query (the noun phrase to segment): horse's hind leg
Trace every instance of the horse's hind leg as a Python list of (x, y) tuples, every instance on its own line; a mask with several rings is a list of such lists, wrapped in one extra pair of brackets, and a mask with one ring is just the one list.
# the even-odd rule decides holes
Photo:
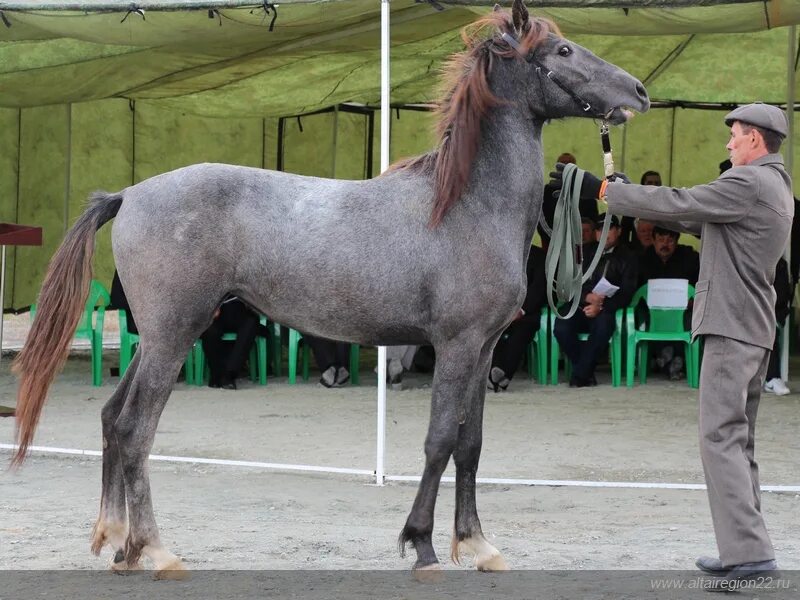
[(113, 563), (123, 568), (133, 568), (134, 565), (124, 565), (124, 546), (128, 531), (125, 492), (123, 473), (116, 436), (114, 432), (114, 425), (125, 403), (125, 399), (131, 388), (131, 384), (138, 367), (140, 353), (137, 351), (125, 375), (101, 412), (103, 452), (102, 471), (102, 489), (99, 515), (93, 530), (91, 548), (94, 555), (99, 555), (103, 547), (108, 544), (114, 552)]
[(458, 403), (468, 391), (478, 359), (479, 346), (469, 340), (457, 339), (436, 347), (437, 361), (434, 377), (429, 428), (425, 442), (426, 463), (414, 504), (399, 538), (400, 551), (404, 554), (405, 544), (410, 542), (417, 554), (417, 559), (414, 570), (440, 568), (432, 543), (435, 504), (441, 477), (455, 448), (458, 434)]
[(476, 499), (476, 477), (482, 444), (482, 434), (483, 412), (486, 389), (486, 382), (491, 364), (491, 359), (494, 343), (490, 340), (481, 353), (479, 366), (476, 370), (478, 377), (471, 382), (469, 393), (469, 400), (473, 408), (469, 413), (468, 419), (459, 427), (456, 447), (453, 455), (456, 468), (456, 505), (454, 530), (451, 548), (451, 557), (455, 563), (459, 563), (459, 555), (462, 550), (473, 554), (476, 568), (482, 571), (509, 570), (499, 551), (486, 540), (483, 534), (477, 512)]
[(159, 419), (170, 394), (187, 349), (183, 344), (171, 344), (163, 340), (160, 345), (144, 347), (138, 368), (125, 404), (114, 425), (122, 466), (129, 517), (129, 530), (124, 551), (124, 557), (127, 565), (136, 565), (143, 553), (155, 563), (156, 578), (181, 578), (185, 569), (180, 559), (165, 549), (161, 543), (153, 512), (147, 464), (149, 454), (152, 447)]

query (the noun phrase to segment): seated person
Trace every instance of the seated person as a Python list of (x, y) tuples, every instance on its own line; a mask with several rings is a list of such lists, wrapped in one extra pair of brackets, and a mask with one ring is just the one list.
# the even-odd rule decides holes
[[(244, 365), (259, 329), (259, 316), (243, 302), (234, 296), (228, 296), (215, 313), (212, 323), (201, 336), (202, 346), (210, 372), (209, 387), (236, 390), (235, 381)], [(222, 341), (222, 335), (230, 332), (237, 334), (236, 340), (231, 342)], [(226, 352), (228, 344), (231, 348)]]
[(341, 387), (349, 381), (349, 362), (350, 344), (304, 334), (303, 339), (309, 346), (313, 354), (318, 367), (321, 373), (320, 382), (324, 387)]
[(687, 279), (690, 285), (694, 285), (697, 281), (699, 274), (699, 255), (691, 246), (678, 244), (679, 233), (657, 226), (652, 229), (653, 239), (653, 244), (642, 253), (639, 259), (638, 280), (638, 286), (642, 285), (651, 279), (670, 278)]
[[(678, 244), (679, 233), (657, 226), (653, 228), (653, 245), (645, 250), (639, 257), (639, 271), (638, 286), (644, 285), (651, 279), (687, 279), (690, 285), (696, 284), (699, 274), (699, 254), (690, 246)], [(683, 377), (684, 361), (684, 344), (675, 342), (652, 342), (649, 348), (655, 356), (654, 367), (668, 375), (671, 380), (678, 380)], [(641, 319), (647, 319), (646, 309), (641, 305), (637, 309), (637, 316)], [(690, 327), (690, 311), (686, 312), (686, 329)]]
[(414, 358), (419, 346), (413, 345), (403, 345), (399, 346), (388, 346), (386, 350), (387, 363), (387, 382), (391, 385), (392, 389), (398, 390), (402, 390), (402, 378), (405, 371), (410, 371), (414, 362)]
[[(627, 306), (636, 290), (637, 264), (631, 251), (620, 243), (621, 231), (619, 219), (613, 215), (604, 251), (593, 274), (583, 285), (581, 302), (578, 311), (568, 319), (555, 319), (554, 334), (572, 366), (572, 374), (569, 387), (582, 387), (596, 385), (595, 367), (599, 357), (606, 348), (615, 330), (615, 313), (617, 309)], [(611, 296), (607, 297), (593, 292), (596, 285), (603, 278), (620, 289)], [(585, 258), (582, 267), (587, 268), (598, 246), (597, 242), (584, 247), (583, 254)], [(579, 334), (589, 332), (589, 337), (583, 348), (578, 338)], [(602, 223), (603, 214), (597, 222)]]
[(138, 330), (131, 310), (118, 275), (117, 271), (115, 270), (113, 277), (110, 293), (110, 299), (111, 305), (109, 309), (123, 310), (126, 312), (127, 326), (129, 333), (138, 334)]
[[(774, 286), (776, 294), (775, 314), (777, 326), (785, 324), (790, 311), (793, 288), (790, 278), (788, 266), (784, 258), (780, 258), (776, 267)], [(774, 344), (771, 352), (764, 384), (764, 391), (779, 395), (789, 394), (790, 390), (782, 379), (780, 371), (780, 347), (779, 342), (780, 332), (776, 329)]]
[[(642, 244), (642, 239), (639, 235), (636, 225), (637, 220), (632, 217), (623, 217), (621, 222), (622, 226), (622, 243), (634, 250), (640, 251), (649, 244)], [(660, 174), (656, 171), (648, 170), (641, 175), (640, 182), (641, 185), (648, 185), (661, 186), (662, 182)]]
[(527, 293), (524, 303), (512, 322), (507, 327), (495, 346), (487, 387), (495, 392), (505, 391), (519, 366), (528, 344), (539, 329), (541, 310), (546, 303), (545, 251), (536, 246), (532, 246), (527, 263)]
[(582, 231), (582, 244), (586, 244), (596, 241), (596, 236), (597, 226), (595, 221), (589, 217), (581, 217)]
[[(554, 196), (554, 189), (549, 184), (545, 184), (542, 203), (542, 217), (549, 227), (552, 228), (555, 210), (558, 198), (558, 193)], [(597, 200), (583, 199), (579, 199), (579, 211), (581, 216), (597, 222), (598, 212)], [(575, 164), (576, 161), (575, 156), (569, 153), (563, 153), (558, 157), (557, 161), (566, 164)]]
[(637, 255), (642, 253), (653, 245), (653, 234), (654, 224), (650, 221), (639, 218), (634, 219), (634, 237), (629, 246)]

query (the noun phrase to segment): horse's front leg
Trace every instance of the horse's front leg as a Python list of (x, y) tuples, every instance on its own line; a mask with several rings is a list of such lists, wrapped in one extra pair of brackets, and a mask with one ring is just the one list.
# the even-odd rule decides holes
[(468, 405), (467, 420), (459, 426), (456, 448), (453, 455), (456, 468), (456, 504), (454, 529), (451, 547), (451, 558), (458, 565), (461, 552), (473, 554), (476, 568), (481, 571), (502, 571), (509, 570), (500, 552), (485, 539), (477, 513), (476, 496), (476, 477), (482, 445), (483, 408), (486, 391), (486, 382), (491, 364), (492, 353), (496, 339), (487, 343), (482, 352), (476, 373), (479, 377), (473, 378), (468, 394)]
[(406, 543), (410, 543), (417, 552), (417, 560), (412, 568), (416, 570), (441, 568), (432, 544), (435, 503), (442, 474), (455, 448), (458, 436), (458, 403), (463, 399), (471, 384), (480, 352), (480, 344), (469, 340), (457, 339), (436, 347), (437, 358), (434, 376), (429, 427), (425, 443), (426, 462), (414, 504), (399, 538), (400, 552), (404, 555)]

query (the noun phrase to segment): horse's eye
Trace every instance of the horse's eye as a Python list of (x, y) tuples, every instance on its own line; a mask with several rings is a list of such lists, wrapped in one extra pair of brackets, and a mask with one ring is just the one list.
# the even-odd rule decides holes
[(569, 56), (572, 52), (571, 48), (569, 46), (565, 45), (559, 48), (558, 53), (561, 56), (565, 56), (563, 57)]

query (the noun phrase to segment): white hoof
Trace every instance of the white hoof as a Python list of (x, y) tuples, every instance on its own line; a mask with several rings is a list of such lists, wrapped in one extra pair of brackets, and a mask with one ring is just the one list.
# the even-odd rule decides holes
[(509, 571), (510, 569), (500, 553), (498, 551), (497, 554), (486, 557), (477, 557), (475, 562), (477, 570), (484, 572), (500, 572)]
[(439, 563), (433, 563), (433, 564), (420, 567), (415, 567), (412, 571), (413, 576), (416, 581), (420, 583), (424, 583), (428, 584), (433, 583), (441, 583), (444, 579), (444, 571)]
[(154, 580), (186, 580), (189, 576), (189, 571), (186, 569), (181, 560), (176, 558), (173, 562), (154, 572)]
[(138, 562), (130, 565), (124, 560), (120, 562), (113, 562), (113, 558), (110, 567), (112, 572), (116, 574), (122, 575), (129, 574), (136, 572), (140, 572), (142, 568)]
[(482, 535), (471, 538), (468, 538), (456, 543), (455, 537), (451, 546), (451, 555), (456, 564), (460, 564), (459, 559), (462, 551), (473, 555), (476, 569), (480, 571), (489, 572), (507, 571), (510, 570), (507, 564), (500, 553), (495, 547), (488, 543)]

